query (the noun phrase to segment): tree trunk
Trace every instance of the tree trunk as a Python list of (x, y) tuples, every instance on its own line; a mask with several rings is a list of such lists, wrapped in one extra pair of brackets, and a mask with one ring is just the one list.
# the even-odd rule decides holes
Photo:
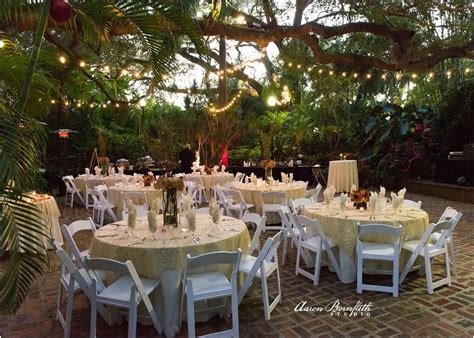
[(221, 108), (227, 104), (227, 85), (226, 62), (226, 45), (225, 36), (220, 36), (219, 45), (219, 67), (220, 71), (219, 78), (219, 101)]

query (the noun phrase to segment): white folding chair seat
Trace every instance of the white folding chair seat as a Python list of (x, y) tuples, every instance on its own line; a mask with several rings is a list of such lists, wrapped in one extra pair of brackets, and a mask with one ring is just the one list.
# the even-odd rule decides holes
[[(450, 264), (451, 264), (454, 275), (457, 271), (457, 267), (455, 255), (455, 250), (453, 234), (455, 228), (461, 219), (464, 214), (457, 211), (451, 207), (447, 207), (443, 213), (438, 221), (438, 223), (444, 220), (451, 220), (450, 236), (446, 237), (446, 241), (449, 245)], [(442, 232), (435, 232), (431, 236), (431, 241), (436, 242), (441, 238)]]
[[(451, 227), (453, 220), (444, 220), (435, 224), (434, 223), (430, 224), (422, 237), (419, 241), (414, 240), (403, 243), (402, 248), (412, 253), (409, 259), (405, 265), (400, 276), (400, 284), (404, 281), (409, 271), (413, 268), (415, 269), (420, 267), (412, 267), (418, 255), (424, 258), (424, 263), (426, 278), (427, 289), (429, 294), (432, 294), (434, 289), (446, 285), (451, 285), (451, 278), (449, 262), (449, 257), (446, 239), (452, 236)], [(446, 274), (446, 277), (433, 283), (431, 267), (431, 258), (436, 257), (444, 254)], [(433, 244), (428, 242), (433, 232), (441, 232), (440, 238)]]
[[(188, 330), (188, 337), (194, 338), (196, 336), (195, 329), (195, 302), (219, 298), (231, 297), (232, 321), (232, 329), (207, 335), (208, 336), (232, 337), (239, 338), (238, 306), (237, 283), (237, 270), (241, 255), (240, 249), (235, 252), (214, 252), (192, 257), (188, 253), (187, 258), (187, 262), (182, 283), (183, 287), (181, 301), (181, 314), (184, 301), (184, 297), (186, 297)], [(216, 265), (232, 265), (231, 279), (229, 280), (225, 274), (218, 272), (195, 272)], [(226, 307), (226, 302), (222, 307)]]
[(404, 199), (402, 204), (408, 207), (416, 209), (420, 209), (422, 204), (422, 201), (415, 202), (415, 201), (407, 199)]
[(393, 260), (389, 257), (393, 257), (395, 253), (395, 250), (392, 244), (382, 243), (361, 243), (361, 248), (364, 258), (378, 260)]
[[(158, 280), (147, 279), (139, 277), (132, 262), (128, 260), (124, 263), (109, 259), (84, 257), (82, 261), (85, 268), (92, 277), (91, 296), (91, 313), (90, 334), (91, 338), (96, 336), (96, 326), (97, 308), (99, 304), (107, 305), (129, 309), (128, 330), (128, 338), (136, 337), (137, 313), (137, 309), (139, 304), (143, 303), (149, 314), (156, 330), (158, 334), (162, 334), (163, 330), (155, 310), (148, 296), (160, 285)], [(108, 286), (105, 286), (97, 276), (97, 271), (105, 271), (112, 272), (120, 276), (117, 280)]]
[[(299, 230), (300, 235), (298, 243), (297, 262), (296, 260), (295, 274), (297, 275), (301, 274), (306, 277), (312, 280), (314, 285), (318, 285), (319, 283), (320, 270), (322, 261), (322, 253), (327, 251), (329, 261), (340, 279), (340, 268), (332, 250), (337, 244), (334, 240), (326, 236), (321, 226), (317, 220), (312, 220), (305, 216), (290, 214), (293, 224), (295, 224)], [(316, 254), (315, 261), (315, 270), (313, 275), (300, 267), (300, 258), (302, 257), (306, 260), (308, 259), (308, 255), (307, 251), (313, 252)], [(310, 226), (316, 234), (315, 236), (309, 237), (306, 232), (306, 231)], [(306, 225), (306, 229), (302, 227)]]
[[(239, 267), (239, 272), (247, 274), (247, 276), (239, 292), (239, 303), (240, 303), (252, 284), (254, 279), (257, 278), (261, 280), (262, 298), (264, 310), (265, 320), (270, 320), (271, 313), (282, 300), (281, 293), (281, 287), (278, 263), (277, 250), (282, 238), (284, 230), (282, 230), (272, 237), (267, 239), (258, 256), (243, 255)], [(278, 294), (270, 304), (267, 279), (274, 273), (276, 273), (277, 280)]]
[[(285, 192), (277, 191), (270, 191), (268, 192), (262, 192), (261, 196), (262, 200), (262, 216), (267, 216), (267, 213), (278, 213), (281, 207), (286, 205), (286, 196)], [(278, 230), (282, 227), (278, 226), (270, 226), (266, 225), (264, 230)]]

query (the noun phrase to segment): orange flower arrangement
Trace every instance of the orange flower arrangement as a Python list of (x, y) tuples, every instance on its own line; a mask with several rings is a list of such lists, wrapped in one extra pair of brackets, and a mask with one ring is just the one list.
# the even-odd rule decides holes
[(180, 191), (184, 190), (184, 184), (183, 179), (179, 178), (160, 176), (157, 180), (154, 185), (156, 189), (160, 189), (164, 191), (166, 191), (174, 189)]
[(367, 191), (365, 190), (353, 190), (349, 195), (350, 200), (354, 203), (357, 208), (362, 207), (366, 208), (366, 203), (367, 203), (369, 199), (369, 195)]
[(276, 166), (276, 162), (274, 160), (266, 159), (267, 160), (263, 160), (260, 162), (260, 166), (265, 169), (272, 169)]
[(99, 157), (98, 160), (99, 163), (102, 164), (107, 164), (111, 161), (110, 160), (108, 157), (104, 156), (103, 157)]

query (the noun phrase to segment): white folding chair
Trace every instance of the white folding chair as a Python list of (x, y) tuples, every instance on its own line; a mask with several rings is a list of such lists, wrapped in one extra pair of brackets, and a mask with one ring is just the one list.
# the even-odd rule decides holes
[(228, 216), (232, 212), (236, 213), (238, 218), (241, 219), (244, 213), (254, 206), (253, 204), (247, 203), (245, 201), (243, 197), (241, 192), (236, 190), (226, 189), (228, 190), (224, 190), (224, 192), (227, 202), (227, 206)]
[[(384, 224), (358, 224), (358, 234), (356, 254), (357, 256), (357, 293), (361, 293), (365, 290), (373, 291), (386, 292), (392, 293), (393, 297), (398, 297), (399, 291), (398, 283), (399, 273), (399, 263), (401, 232), (402, 226), (392, 226)], [(371, 260), (388, 261), (393, 263), (393, 271), (379, 271), (382, 273), (392, 273), (392, 286), (371, 285), (363, 283), (363, 265), (364, 259)], [(391, 243), (383, 243), (365, 242), (361, 240), (361, 236), (371, 235), (373, 234), (386, 236), (393, 240)]]
[(307, 188), (309, 183), (308, 181), (304, 181), (298, 180), (300, 181), (294, 181), (293, 184), (305, 186), (304, 187), (305, 192)]
[[(300, 239), (300, 232), (298, 228), (293, 223), (292, 217), (289, 214), (293, 214), (287, 206), (283, 206), (278, 212), (280, 217), (282, 221), (282, 228), (286, 230), (284, 238), (283, 248), (282, 261), (282, 265), (285, 265), (287, 255), (288, 251), (288, 238), (290, 239), (291, 247), (295, 246), (298, 247)], [(304, 227), (305, 231), (307, 229)]]
[[(184, 301), (184, 296), (186, 296), (187, 312), (188, 337), (195, 338), (195, 310), (194, 303), (206, 300), (231, 297), (232, 321), (232, 329), (208, 335), (209, 336), (234, 337), (239, 338), (238, 304), (237, 285), (238, 268), (241, 255), (240, 248), (235, 252), (213, 252), (193, 257), (187, 254), (187, 262), (182, 283), (183, 287), (181, 301), (181, 315)], [(217, 265), (232, 265), (232, 271), (230, 281), (224, 273), (216, 272), (195, 272)], [(222, 307), (228, 306), (226, 302)], [(203, 311), (214, 310), (212, 309), (207, 309)]]
[[(124, 263), (109, 259), (83, 257), (82, 262), (87, 272), (92, 276), (91, 295), (91, 313), (90, 334), (91, 338), (96, 336), (96, 329), (97, 309), (99, 304), (108, 305), (116, 307), (125, 308), (129, 310), (128, 329), (128, 337), (132, 338), (136, 336), (137, 315), (137, 306), (143, 302), (151, 318), (155, 328), (158, 334), (162, 334), (163, 330), (155, 310), (149, 298), (150, 294), (159, 287), (159, 280), (140, 278), (132, 262), (128, 260)], [(97, 271), (103, 271), (112, 272), (120, 276), (119, 278), (108, 286), (105, 286), (97, 275)]]
[[(281, 287), (277, 254), (277, 250), (282, 238), (284, 229), (272, 237), (267, 239), (258, 256), (243, 255), (240, 262), (238, 271), (247, 275), (243, 285), (239, 291), (239, 304), (248, 291), (252, 284), (254, 279), (257, 278), (261, 280), (262, 297), (264, 310), (265, 320), (270, 320), (271, 313), (279, 302), (281, 304)], [(268, 278), (276, 271), (278, 294), (271, 304), (269, 300), (268, 283)]]
[[(286, 196), (285, 192), (279, 191), (270, 191), (266, 192), (262, 192), (261, 196), (262, 200), (262, 216), (267, 216), (267, 213), (278, 213), (278, 212), (282, 206), (286, 206)], [(282, 226), (270, 226), (266, 225), (263, 231), (270, 230), (279, 230)]]
[[(319, 222), (315, 219), (313, 220), (308, 217), (299, 215), (290, 214), (290, 216), (293, 220), (293, 224), (296, 224), (297, 228), (299, 229), (300, 237), (298, 244), (297, 260), (295, 270), (296, 275), (300, 274), (312, 280), (314, 285), (319, 285), (320, 270), (322, 261), (322, 253), (326, 250), (330, 262), (338, 277), (340, 278), (340, 268), (332, 250), (338, 244), (331, 238), (326, 236)], [(308, 251), (316, 253), (315, 262), (315, 268), (314, 275), (304, 270), (300, 266), (300, 259), (302, 256), (306, 260), (308, 259), (307, 253)], [(316, 235), (311, 237), (308, 236), (305, 230), (304, 225), (307, 229), (312, 228)]]
[(70, 254), (73, 260), (78, 261), (83, 257), (89, 255), (89, 250), (87, 249), (81, 252), (77, 245), (76, 240), (75, 242), (74, 237), (78, 232), (85, 231), (89, 231), (93, 234), (95, 233), (96, 229), (95, 225), (92, 219), (90, 217), (85, 220), (80, 220), (72, 222), (70, 225), (61, 225), (61, 230), (64, 237), (70, 248)]
[[(449, 246), (450, 262), (453, 270), (453, 274), (456, 274), (457, 270), (456, 264), (455, 251), (453, 233), (455, 228), (459, 222), (463, 215), (463, 213), (458, 212), (454, 209), (448, 206), (443, 213), (438, 221), (438, 223), (445, 220), (451, 220), (450, 236), (446, 239)], [(436, 232), (431, 235), (431, 240), (435, 242), (438, 241), (441, 236), (441, 232)]]
[(256, 213), (250, 213), (246, 212), (243, 216), (241, 220), (245, 223), (249, 223), (253, 224), (256, 228), (254, 235), (253, 235), (251, 243), (249, 245), (248, 255), (252, 255), (256, 249), (259, 253), (260, 251), (260, 238), (261, 232), (262, 232), (265, 225), (266, 220), (266, 216), (261, 216)]
[(76, 187), (73, 176), (63, 176), (62, 179), (66, 187), (65, 206), (69, 205), (72, 209), (74, 201), (74, 196), (77, 195), (82, 204), (85, 205), (84, 199), (83, 198), (78, 188)]
[(299, 198), (295, 199), (290, 199), (290, 204), (289, 202), (291, 212), (295, 213), (296, 214), (301, 214), (301, 213), (305, 206), (309, 205), (314, 204), (313, 200), (310, 198)]
[(143, 217), (147, 216), (147, 213), (149, 208), (149, 204), (147, 198), (146, 192), (139, 192), (135, 191), (131, 192), (125, 191), (121, 191), (121, 195), (123, 206), (122, 219), (128, 219), (128, 208), (126, 204), (127, 199), (129, 199), (133, 202), (135, 207), (137, 211), (137, 217)]
[(235, 181), (239, 182), (243, 182), (245, 178), (245, 174), (240, 172), (237, 172), (235, 175)]
[(305, 193), (305, 197), (307, 198), (311, 198), (313, 202), (313, 203), (317, 203), (319, 194), (322, 188), (322, 186), (319, 182), (316, 187), (316, 188), (308, 190)]
[(86, 187), (85, 192), (85, 198), (86, 208), (93, 208), (94, 202), (91, 203), (89, 197), (94, 193), (93, 191), (95, 187), (99, 185), (103, 185), (104, 183), (103, 179), (86, 179), (85, 183)]
[[(408, 241), (402, 244), (402, 249), (412, 252), (411, 256), (405, 265), (400, 276), (400, 284), (403, 282), (408, 273), (412, 268), (415, 261), (418, 256), (422, 256), (424, 260), (426, 279), (428, 293), (432, 294), (434, 289), (444, 285), (451, 285), (451, 279), (449, 263), (449, 257), (447, 247), (447, 240), (451, 235), (451, 220), (445, 220), (435, 224), (431, 223), (420, 240), (414, 240)], [(445, 255), (445, 261), (447, 277), (433, 283), (431, 268), (431, 258), (435, 257), (441, 255)], [(429, 243), (429, 239), (434, 232), (439, 232), (442, 234), (434, 244)], [(415, 270), (420, 267), (414, 267)]]
[[(56, 318), (60, 323), (64, 331), (64, 337), (66, 338), (70, 337), (71, 324), (74, 299), (74, 294), (80, 290), (82, 290), (90, 299), (91, 293), (92, 280), (80, 261), (78, 262), (79, 266), (78, 268), (64, 250), (59, 242), (53, 238), (49, 239), (52, 248), (54, 249), (62, 264), (61, 268), (60, 283), (64, 288), (67, 294), (66, 318), (61, 314), (59, 303), (57, 309)], [(98, 311), (106, 321), (111, 317), (103, 305), (98, 307)], [(61, 298), (61, 287), (60, 289), (59, 301)]]
[(404, 199), (403, 201), (403, 205), (404, 205), (411, 208), (420, 209), (422, 204), (422, 201), (415, 202), (415, 201), (407, 199)]
[(101, 227), (103, 226), (105, 210), (110, 216), (114, 222), (118, 220), (113, 209), (116, 206), (112, 202), (108, 200), (105, 194), (108, 190), (107, 185), (99, 185), (95, 187), (94, 191), (95, 197), (94, 195), (93, 220), (95, 211), (98, 211), (99, 221), (99, 226)]

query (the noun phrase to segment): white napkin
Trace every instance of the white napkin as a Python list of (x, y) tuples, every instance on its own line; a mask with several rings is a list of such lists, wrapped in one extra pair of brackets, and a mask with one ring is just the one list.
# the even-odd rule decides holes
[(85, 173), (88, 177), (90, 174), (90, 169), (89, 168), (85, 168)]
[(293, 173), (290, 173), (289, 176), (289, 183), (292, 183), (293, 181)]
[(385, 187), (381, 186), (380, 187), (379, 197), (385, 197), (386, 191)]
[(402, 199), (393, 192), (391, 192), (391, 197), (392, 201), (391, 201), (393, 210), (397, 210), (400, 207)]
[(218, 166), (214, 166), (213, 169), (213, 174), (217, 174), (219, 167)]
[(95, 175), (98, 176), (99, 176), (101, 171), (101, 169), (97, 166), (94, 167)]
[(403, 200), (407, 190), (408, 189), (404, 188), (400, 190), (399, 190), (398, 195), (399, 199), (400, 197), (403, 202)]
[(250, 177), (250, 181), (255, 184), (257, 184), (257, 178), (255, 174), (253, 173), (251, 173)]
[(123, 175), (124, 171), (124, 168), (123, 167), (119, 167), (118, 170), (119, 175)]
[(350, 189), (350, 193), (352, 193), (352, 192), (357, 190), (356, 187), (355, 183), (354, 185), (353, 183)]
[(226, 168), (225, 164), (224, 166), (223, 164), (221, 167), (221, 172), (225, 172)]
[(153, 210), (149, 210), (147, 214), (148, 224), (148, 228), (151, 233), (152, 233), (156, 232), (157, 226), (157, 219), (156, 214)]
[(181, 202), (182, 204), (182, 208), (183, 212), (186, 212), (192, 209), (192, 206), (193, 202), (191, 197), (187, 194), (182, 194), (182, 198)]
[(370, 193), (369, 202), (369, 211), (370, 209), (373, 213), (376, 210), (378, 195), (376, 192), (372, 192)]
[(334, 200), (334, 198), (336, 191), (335, 187), (332, 185), (327, 188), (326, 188), (325, 192), (327, 190), (328, 192), (328, 196), (330, 201)]

